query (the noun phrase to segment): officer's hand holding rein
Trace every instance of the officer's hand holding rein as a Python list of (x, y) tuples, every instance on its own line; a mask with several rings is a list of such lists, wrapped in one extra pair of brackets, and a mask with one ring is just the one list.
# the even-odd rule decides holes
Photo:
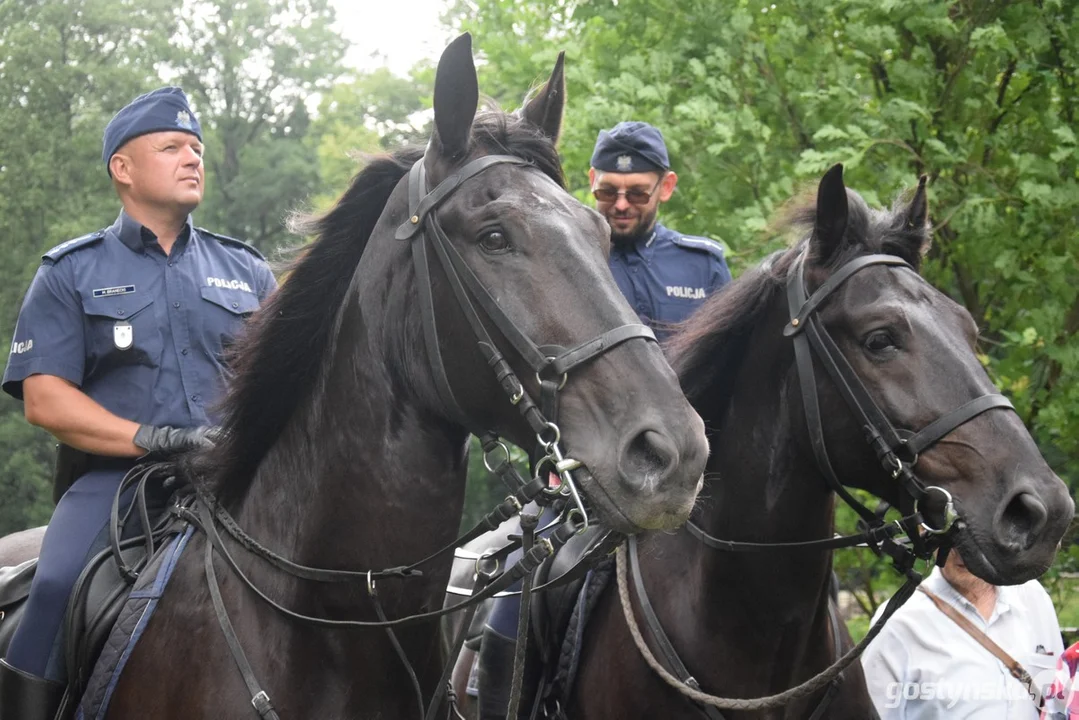
[(140, 425), (133, 439), (134, 444), (152, 454), (170, 455), (184, 452), (195, 449), (210, 447), (214, 444), (218, 430), (211, 426), (202, 426), (191, 428), (175, 428), (168, 426), (145, 425)]

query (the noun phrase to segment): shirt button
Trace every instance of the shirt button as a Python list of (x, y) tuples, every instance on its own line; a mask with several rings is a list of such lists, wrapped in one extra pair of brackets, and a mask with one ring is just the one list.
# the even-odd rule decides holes
[(182, 348), (181, 354), (185, 356), (188, 354), (188, 350), (189, 349), (185, 348), (183, 350)]
[(191, 400), (195, 402), (199, 402), (200, 398), (200, 395), (196, 394), (195, 394), (191, 396)]
[(237, 302), (233, 302), (231, 305), (234, 309), (238, 308), (238, 304)]
[(123, 316), (125, 313), (126, 312), (122, 309), (119, 309), (118, 308), (117, 313), (119, 316)]
[(174, 308), (178, 308), (180, 307), (180, 303), (178, 301), (173, 303)]
[(167, 263), (167, 264), (170, 268), (173, 264), (173, 263), (170, 259)]

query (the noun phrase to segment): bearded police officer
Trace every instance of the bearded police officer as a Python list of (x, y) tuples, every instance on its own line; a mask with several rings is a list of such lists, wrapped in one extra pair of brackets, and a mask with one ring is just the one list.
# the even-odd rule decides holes
[(51, 432), (63, 446), (57, 489), (62, 493), (45, 536), (24, 619), (0, 667), (0, 719), (51, 720), (63, 691), (65, 670), (61, 625), (71, 590), (85, 562), (104, 545), (111, 502), (124, 474), (141, 455), (174, 453), (209, 443), (214, 403), (222, 396), (226, 351), (245, 319), (275, 287), (275, 279), (260, 252), (242, 242), (194, 227), (190, 215), (202, 199), (205, 185), (201, 128), (180, 87), (164, 87), (141, 96), (119, 111), (104, 129), (103, 160), (123, 208), (112, 226), (60, 244), (47, 252), (23, 302), (3, 382), (3, 390), (24, 401), (26, 420)]
[(617, 284), (643, 322), (651, 326), (661, 340), (669, 335), (673, 325), (686, 319), (708, 297), (731, 280), (721, 245), (709, 239), (681, 234), (657, 222), (659, 205), (669, 200), (674, 192), (678, 178), (672, 170), (663, 137), (658, 129), (646, 123), (633, 121), (620, 123), (599, 133), (592, 157), (589, 178), (597, 209), (607, 220), (611, 228), (612, 247), (609, 264)]

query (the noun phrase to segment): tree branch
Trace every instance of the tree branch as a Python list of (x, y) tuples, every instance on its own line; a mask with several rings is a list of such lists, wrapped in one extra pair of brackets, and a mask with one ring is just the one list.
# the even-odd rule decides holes
[(791, 128), (800, 151), (814, 148), (812, 141), (805, 131), (797, 112), (787, 93), (786, 89), (775, 72), (767, 56), (766, 52), (762, 50), (763, 57), (756, 57), (755, 62), (760, 73), (774, 83), (778, 91), (781, 104), (791, 123)]

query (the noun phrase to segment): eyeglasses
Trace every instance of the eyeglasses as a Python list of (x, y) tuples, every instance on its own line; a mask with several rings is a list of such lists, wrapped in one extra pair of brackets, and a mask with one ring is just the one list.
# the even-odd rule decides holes
[(647, 205), (663, 180), (662, 176), (649, 192), (638, 188), (632, 188), (624, 190), (618, 190), (608, 187), (599, 187), (591, 189), (594, 197), (598, 202), (607, 203), (616, 203), (619, 196), (624, 196), (627, 202), (633, 205), (640, 206)]

